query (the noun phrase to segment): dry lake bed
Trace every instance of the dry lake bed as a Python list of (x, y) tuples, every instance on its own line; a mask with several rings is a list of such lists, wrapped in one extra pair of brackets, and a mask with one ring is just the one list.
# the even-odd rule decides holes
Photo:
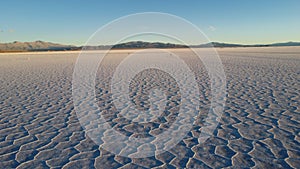
[[(100, 147), (87, 135), (80, 123), (75, 111), (72, 96), (72, 77), (74, 68), (79, 52), (46, 52), (24, 53), (0, 53), (0, 168), (164, 168), (299, 168), (300, 162), (300, 47), (270, 47), (268, 48), (231, 48), (217, 49), (223, 64), (227, 85), (227, 98), (225, 103), (224, 112), (217, 127), (211, 136), (203, 144), (199, 144), (198, 140), (201, 130), (202, 119), (195, 118), (192, 128), (183, 139), (171, 149), (163, 153), (151, 157), (139, 158), (132, 158), (116, 155)], [(104, 83), (110, 80), (114, 69), (129, 52), (135, 52), (132, 50), (115, 50), (103, 62), (97, 74), (95, 89), (98, 103), (101, 112), (106, 112), (106, 118), (113, 127), (124, 134), (132, 135), (143, 132), (150, 135), (166, 128), (174, 116), (169, 117), (180, 105), (180, 101), (176, 95), (178, 91), (178, 87), (173, 79), (159, 70), (151, 70), (138, 74), (132, 82), (131, 96), (138, 109), (142, 111), (148, 107), (147, 98), (141, 89), (155, 84), (169, 92), (171, 101), (166, 104), (166, 117), (144, 126), (134, 124), (119, 116), (112, 103), (109, 91), (109, 83)], [(209, 79), (204, 67), (200, 64), (196, 65), (192, 58), (187, 55), (184, 60), (190, 65), (197, 76), (197, 80), (200, 90), (200, 111), (205, 113), (209, 111), (210, 100)], [(184, 52), (185, 49), (171, 49), (177, 51)], [(162, 83), (160, 79), (169, 79)]]

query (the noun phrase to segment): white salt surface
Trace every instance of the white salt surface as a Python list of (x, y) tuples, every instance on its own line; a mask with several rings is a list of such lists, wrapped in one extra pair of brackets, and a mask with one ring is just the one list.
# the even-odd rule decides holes
[[(300, 166), (300, 105), (300, 47), (278, 47), (276, 48), (231, 48), (217, 49), (224, 66), (227, 82), (227, 98), (224, 113), (217, 128), (211, 137), (203, 144), (197, 143), (203, 119), (196, 117), (193, 128), (182, 141), (170, 150), (162, 154), (151, 157), (139, 159), (132, 159), (116, 155), (102, 149), (86, 135), (77, 118), (72, 99), (72, 75), (78, 52), (0, 53), (0, 166), (6, 168), (51, 168), (119, 168), (148, 168), (152, 167), (165, 168), (212, 168), (229, 167), (286, 168), (296, 168)], [(138, 110), (143, 111), (149, 104), (141, 88), (151, 91), (151, 85), (156, 84), (169, 92), (171, 101), (166, 103), (166, 108), (169, 113), (162, 118), (148, 125), (141, 126), (128, 122), (122, 118), (112, 104), (108, 90), (109, 86), (106, 82), (110, 80), (113, 70), (122, 59), (135, 50), (114, 50), (103, 63), (98, 73), (96, 87), (97, 100), (101, 111), (107, 112), (106, 118), (116, 130), (128, 135), (147, 134), (154, 135), (165, 129), (176, 115), (180, 103), (176, 81), (160, 71), (154, 70), (140, 73), (132, 83), (132, 99)], [(186, 56), (185, 60), (197, 72), (200, 91), (200, 111), (208, 113), (210, 100), (209, 81), (205, 69), (200, 65), (193, 65), (194, 60)], [(140, 148), (126, 147), (127, 151), (137, 152)], [(172, 49), (173, 52), (184, 52), (186, 49)], [(89, 125), (95, 125), (92, 120)], [(163, 82), (159, 79), (168, 79)]]

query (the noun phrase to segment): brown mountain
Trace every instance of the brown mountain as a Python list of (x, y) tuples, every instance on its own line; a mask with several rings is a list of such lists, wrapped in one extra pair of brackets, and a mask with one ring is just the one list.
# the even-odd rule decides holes
[(54, 43), (41, 41), (27, 42), (22, 42), (14, 41), (16, 42), (8, 43), (0, 43), (0, 51), (43, 51), (54, 50), (52, 51), (59, 50), (71, 50), (77, 47), (69, 45), (65, 45)]

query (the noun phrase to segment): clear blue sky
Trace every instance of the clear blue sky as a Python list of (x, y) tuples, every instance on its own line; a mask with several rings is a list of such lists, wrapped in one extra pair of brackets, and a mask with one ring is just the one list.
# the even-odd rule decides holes
[(47, 1), (37, 0), (3, 0), (0, 6), (0, 43), (16, 41), (32, 41), (39, 40), (55, 42), (66, 44), (82, 45), (98, 28), (109, 22), (122, 16), (139, 12), (161, 12), (173, 14), (185, 18), (197, 26), (213, 41), (250, 44), (292, 41), (300, 41), (300, 0), (253, 0), (249, 1), (225, 0), (203, 1), (199, 0), (191, 1), (176, 1), (172, 0), (150, 1), (135, 0), (103, 1), (97, 0), (93, 1), (75, 0), (51, 0)]

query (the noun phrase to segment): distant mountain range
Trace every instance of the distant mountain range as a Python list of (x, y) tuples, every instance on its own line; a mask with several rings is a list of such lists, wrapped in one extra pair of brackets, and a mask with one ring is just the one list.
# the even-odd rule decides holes
[(53, 51), (70, 50), (77, 49), (77, 47), (75, 46), (69, 45), (65, 45), (54, 43), (41, 41), (27, 42), (22, 42), (14, 41), (16, 42), (8, 43), (0, 43), (0, 52), (3, 51), (49, 51), (47, 50)]
[(202, 47), (268, 47), (285, 46), (300, 46), (300, 42), (288, 42), (280, 43), (264, 44), (256, 44), (252, 45), (236, 44), (225, 43), (215, 42), (211, 42), (211, 43), (196, 45), (190, 47), (199, 47), (197, 48)]
[(291, 46), (300, 46), (300, 42), (287, 42), (283, 43), (263, 44), (251, 45), (235, 44), (225, 43), (213, 42), (205, 44), (193, 45), (189, 46), (177, 44), (168, 43), (154, 42), (134, 41), (130, 42), (122, 43), (114, 45), (110, 45), (88, 46), (81, 46), (65, 45), (54, 43), (41, 41), (29, 42), (22, 42), (14, 41), (16, 42), (8, 43), (0, 43), (0, 52), (26, 51), (60, 51), (79, 50), (84, 49), (89, 50), (93, 50), (110, 49), (108, 48), (117, 49), (123, 49), (146, 48), (184, 48), (191, 47), (198, 48), (219, 47), (217, 48), (232, 47), (268, 47)]

